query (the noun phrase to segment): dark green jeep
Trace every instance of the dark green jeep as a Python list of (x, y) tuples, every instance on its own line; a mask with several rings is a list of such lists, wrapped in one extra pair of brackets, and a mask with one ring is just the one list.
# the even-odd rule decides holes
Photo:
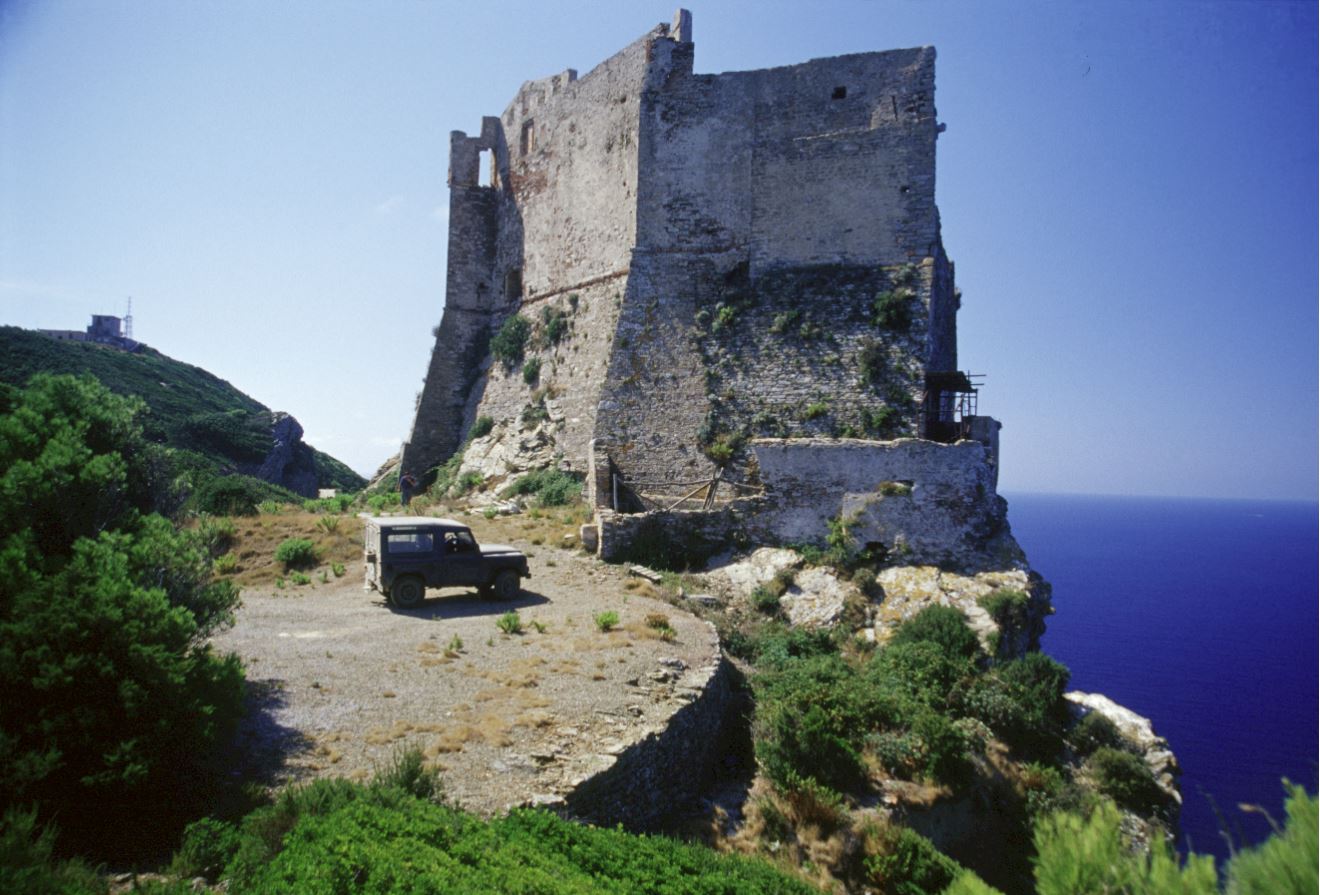
[(469, 528), (454, 520), (428, 517), (369, 517), (364, 522), (364, 555), (367, 586), (382, 593), (393, 606), (413, 609), (424, 600), (426, 587), (475, 587), (484, 596), (507, 600), (515, 598), (520, 590), (522, 578), (530, 577), (527, 559), (522, 552), (504, 545), (478, 545)]

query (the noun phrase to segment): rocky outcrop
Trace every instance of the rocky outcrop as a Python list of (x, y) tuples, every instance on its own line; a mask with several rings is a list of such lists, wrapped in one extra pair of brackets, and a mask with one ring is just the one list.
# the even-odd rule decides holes
[(1077, 721), (1093, 712), (1097, 712), (1113, 723), (1119, 733), (1136, 754), (1143, 759), (1159, 786), (1171, 803), (1180, 806), (1182, 800), (1178, 782), (1181, 770), (1167, 740), (1154, 732), (1151, 720), (1141, 716), (1101, 694), (1074, 691), (1064, 694)]
[[(875, 581), (883, 596), (876, 607), (870, 635), (878, 642), (886, 642), (898, 625), (929, 605), (949, 605), (962, 611), (987, 653), (1000, 659), (1019, 657), (1038, 647), (1045, 630), (1045, 618), (1053, 612), (1050, 600), (1050, 587), (1040, 576), (1026, 569), (1014, 568), (965, 574), (943, 570), (934, 566), (897, 566), (881, 570)], [(992, 617), (987, 605), (993, 607), (990, 597), (997, 593), (1021, 594), (1023, 599), (1007, 597), (1016, 604)]]
[(317, 494), (318, 480), (313, 449), (302, 441), (303, 428), (292, 415), (282, 412), (272, 413), (271, 449), (257, 467), (244, 471), (267, 482), (286, 488), (304, 497), (314, 498)]
[(877, 643), (887, 642), (896, 627), (929, 605), (949, 605), (962, 611), (988, 654), (1000, 659), (1017, 658), (1039, 647), (1047, 616), (1052, 613), (1049, 585), (1029, 569), (1016, 568), (960, 574), (933, 566), (891, 566), (869, 578), (845, 580), (830, 568), (806, 567), (800, 553), (786, 548), (761, 548), (741, 557), (726, 557), (707, 573), (713, 588), (723, 593), (727, 602), (747, 601), (754, 590), (792, 576), (780, 599), (780, 607), (790, 624), (807, 627), (828, 627), (841, 621), (850, 602), (864, 607), (863, 622), (857, 633)]

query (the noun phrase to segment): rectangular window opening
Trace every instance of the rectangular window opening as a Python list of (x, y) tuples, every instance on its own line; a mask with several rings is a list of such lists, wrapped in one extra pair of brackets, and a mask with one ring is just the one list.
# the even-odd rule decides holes
[(846, 86), (836, 86), (833, 90), (831, 97), (833, 100), (837, 100), (846, 98), (847, 92)]
[(479, 154), (478, 181), (478, 186), (489, 187), (494, 185), (496, 176), (494, 152), (488, 149), (482, 149)]

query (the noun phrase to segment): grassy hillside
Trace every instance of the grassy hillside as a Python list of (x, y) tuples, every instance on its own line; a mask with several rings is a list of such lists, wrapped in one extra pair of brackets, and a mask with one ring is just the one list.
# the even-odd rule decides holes
[[(184, 467), (201, 479), (216, 474), (253, 473), (270, 449), (273, 414), (269, 408), (207, 371), (173, 359), (145, 346), (136, 354), (85, 343), (56, 341), (36, 333), (12, 327), (0, 327), (0, 382), (22, 387), (36, 373), (91, 374), (113, 392), (142, 398), (149, 410), (138, 418), (150, 440), (178, 449)], [(318, 487), (359, 490), (366, 481), (337, 459), (307, 446), (307, 461), (313, 469)]]

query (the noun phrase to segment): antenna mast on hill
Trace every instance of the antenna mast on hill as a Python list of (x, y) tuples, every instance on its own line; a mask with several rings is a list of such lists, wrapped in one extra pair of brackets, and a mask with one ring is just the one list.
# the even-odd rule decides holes
[(128, 339), (133, 339), (132, 321), (133, 323), (132, 310), (132, 299), (130, 295), (127, 300), (127, 310), (124, 319), (124, 329), (123, 336)]

